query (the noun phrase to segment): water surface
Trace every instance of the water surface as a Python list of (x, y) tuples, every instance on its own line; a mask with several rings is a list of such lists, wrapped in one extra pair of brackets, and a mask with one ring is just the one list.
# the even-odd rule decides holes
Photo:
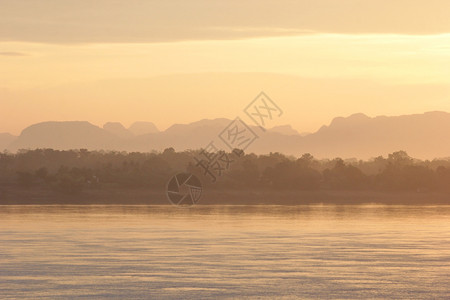
[(335, 298), (450, 299), (450, 206), (376, 206), (199, 206), (189, 209), (180, 209), (170, 206), (0, 206), (0, 298), (42, 298), (78, 298), (91, 299), (95, 298), (208, 299), (227, 298), (254, 299)]

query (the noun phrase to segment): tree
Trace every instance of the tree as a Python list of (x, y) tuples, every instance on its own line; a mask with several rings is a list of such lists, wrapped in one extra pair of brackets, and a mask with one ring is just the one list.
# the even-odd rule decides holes
[(18, 171), (17, 174), (18, 178), (17, 179), (19, 186), (27, 188), (31, 186), (33, 183), (34, 179), (32, 174), (28, 172), (24, 172)]
[(43, 167), (39, 168), (39, 169), (35, 171), (35, 177), (38, 179), (45, 180), (47, 178), (48, 174), (48, 169), (46, 167)]
[(367, 181), (367, 176), (363, 174), (361, 170), (354, 166), (350, 165), (346, 165), (341, 158), (337, 158), (334, 160), (335, 164), (332, 169), (326, 169), (323, 173), (325, 184), (327, 187), (337, 189), (361, 189), (366, 187)]

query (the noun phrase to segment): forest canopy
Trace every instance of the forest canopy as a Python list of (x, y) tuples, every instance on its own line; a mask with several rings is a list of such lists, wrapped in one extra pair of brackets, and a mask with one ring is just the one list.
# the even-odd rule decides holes
[(250, 189), (255, 188), (277, 190), (369, 190), (392, 191), (450, 191), (450, 159), (439, 159), (423, 161), (412, 158), (404, 151), (398, 151), (390, 154), (386, 157), (381, 156), (365, 161), (353, 159), (317, 159), (308, 153), (296, 157), (275, 153), (264, 155), (246, 154), (242, 152), (221, 153), (220, 157), (227, 157), (226, 165), (218, 169), (211, 166), (208, 170), (203, 168), (200, 157), (210, 157), (200, 150), (177, 152), (171, 147), (161, 152), (141, 153), (90, 151), (85, 149), (64, 151), (49, 149), (23, 150), (14, 154), (5, 152), (0, 153), (0, 185), (16, 185), (21, 188), (36, 186), (50, 188), (66, 193), (79, 193), (85, 189), (122, 188), (138, 188), (159, 189), (165, 186), (170, 177), (179, 172), (190, 172), (195, 174), (201, 179), (203, 186), (214, 189)]

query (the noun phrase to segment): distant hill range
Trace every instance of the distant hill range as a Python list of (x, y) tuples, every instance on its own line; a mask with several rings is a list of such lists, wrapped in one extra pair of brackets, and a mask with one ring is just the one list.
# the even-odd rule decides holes
[(17, 139), (17, 137), (12, 135), (8, 133), (0, 133), (0, 151), (4, 149), (7, 149), (11, 144), (12, 143)]
[[(252, 127), (259, 137), (246, 151), (260, 154), (278, 152), (299, 156), (304, 153), (310, 153), (319, 158), (332, 158), (336, 157), (365, 159), (402, 150), (407, 151), (411, 156), (419, 158), (435, 158), (450, 157), (450, 113), (442, 112), (428, 112), (423, 114), (396, 116), (380, 116), (372, 118), (362, 114), (355, 114), (348, 117), (337, 117), (327, 126), (323, 126), (316, 132), (309, 134), (300, 134), (289, 125), (275, 127), (264, 132), (260, 128)], [(161, 132), (152, 122), (136, 122), (128, 129), (119, 123), (107, 123), (101, 128), (88, 122), (73, 121), (67, 122), (47, 122), (35, 124), (23, 130), (19, 138), (6, 133), (0, 134), (0, 149), (15, 151), (22, 149), (48, 148), (61, 149), (76, 149), (132, 151), (148, 152), (154, 150), (160, 151), (171, 146), (178, 151), (189, 149), (198, 149), (204, 147), (220, 133), (232, 120), (222, 119), (203, 120), (187, 124), (176, 124)]]

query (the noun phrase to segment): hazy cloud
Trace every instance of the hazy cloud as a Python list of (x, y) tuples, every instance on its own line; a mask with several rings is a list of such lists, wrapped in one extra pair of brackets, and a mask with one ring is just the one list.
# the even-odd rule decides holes
[(8, 52), (0, 52), (0, 55), (3, 56), (27, 56), (28, 54), (20, 52), (10, 52), (6, 51)]
[(317, 0), (313, 1), (267, 0), (232, 1), (202, 0), (147, 1), (139, 0), (120, 1), (106, 0), (93, 1), (55, 0), (31, 1), (5, 0), (0, 3), (0, 41), (25, 41), (55, 43), (145, 42), (162, 42), (186, 40), (233, 39), (301, 34), (314, 32), (341, 33), (388, 33), (411, 34), (433, 34), (450, 32), (450, 0), (365, 0)]

